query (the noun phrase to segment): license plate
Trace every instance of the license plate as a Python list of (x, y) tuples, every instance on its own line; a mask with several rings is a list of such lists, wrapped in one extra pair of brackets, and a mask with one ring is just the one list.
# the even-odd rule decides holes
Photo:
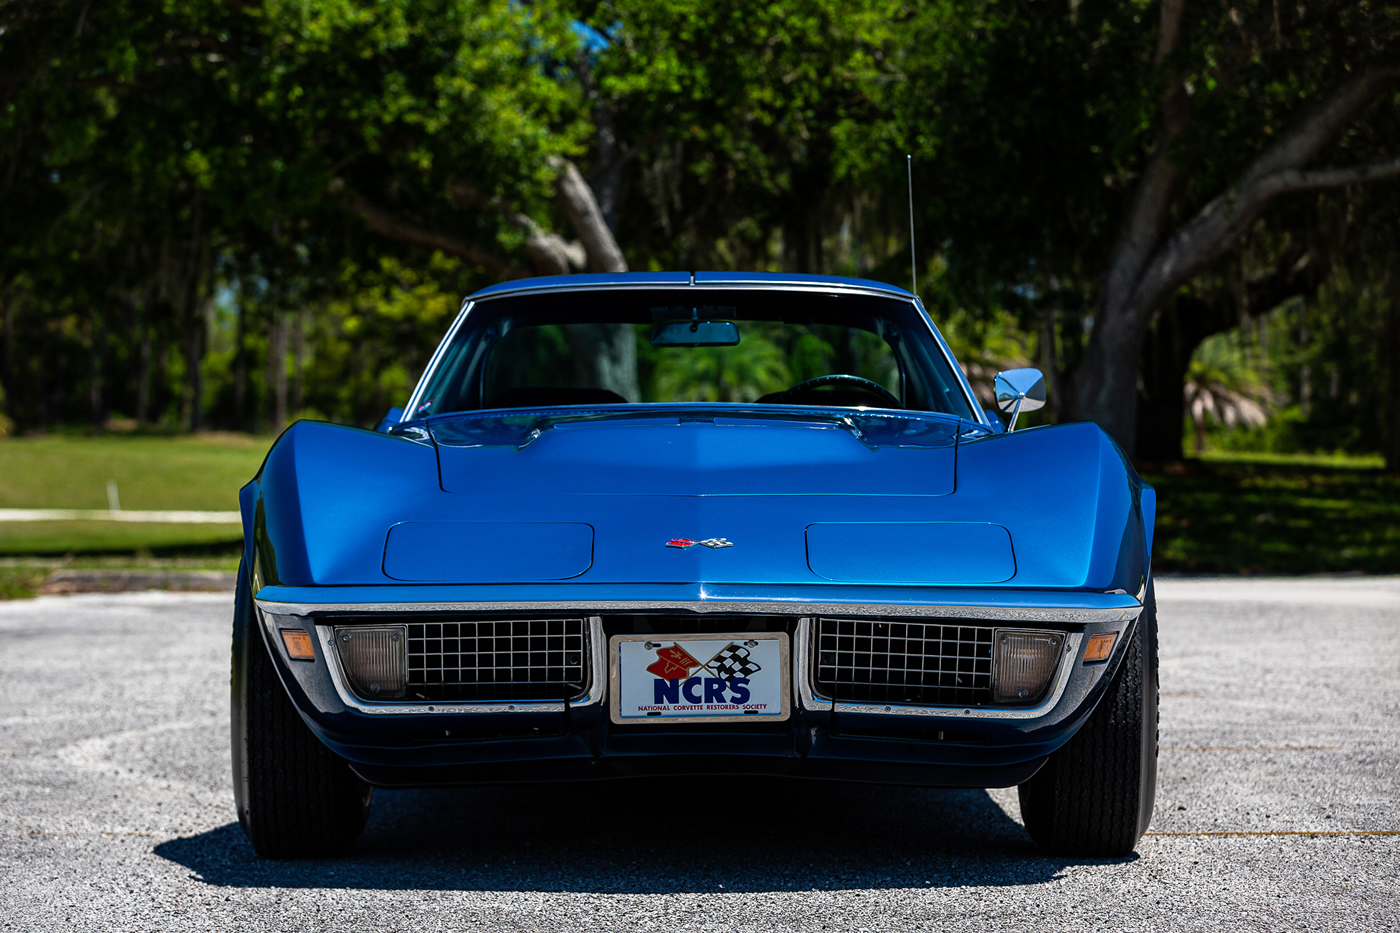
[(787, 633), (735, 633), (692, 635), (617, 635), (609, 640), (611, 715), (613, 723), (779, 721), (788, 719), (790, 688), (789, 643)]

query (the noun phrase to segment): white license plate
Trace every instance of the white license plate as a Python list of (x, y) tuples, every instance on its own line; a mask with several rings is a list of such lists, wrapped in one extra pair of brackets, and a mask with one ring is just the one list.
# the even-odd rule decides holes
[(611, 718), (614, 723), (771, 721), (786, 720), (789, 715), (790, 678), (789, 645), (787, 633), (735, 633), (692, 635), (618, 635), (609, 639)]

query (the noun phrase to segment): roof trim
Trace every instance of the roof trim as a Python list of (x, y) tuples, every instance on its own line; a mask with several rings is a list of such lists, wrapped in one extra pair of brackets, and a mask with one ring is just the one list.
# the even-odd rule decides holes
[(847, 277), (790, 273), (734, 272), (636, 272), (537, 277), (509, 281), (490, 286), (468, 296), (468, 302), (511, 293), (580, 290), (595, 288), (679, 287), (686, 286), (723, 286), (747, 288), (788, 287), (810, 290), (836, 289), (883, 293), (907, 299), (914, 297), (910, 292), (887, 283)]
[(691, 281), (690, 274), (685, 272), (640, 272), (636, 273), (610, 273), (536, 277), (513, 280), (486, 287), (468, 296), (468, 301), (510, 292), (617, 286), (631, 287), (652, 285), (663, 286), (689, 285)]
[(913, 294), (899, 287), (879, 281), (857, 278), (837, 276), (793, 273), (735, 272), (711, 272), (695, 272), (695, 285), (791, 285), (807, 287), (833, 287), (885, 292), (912, 299)]

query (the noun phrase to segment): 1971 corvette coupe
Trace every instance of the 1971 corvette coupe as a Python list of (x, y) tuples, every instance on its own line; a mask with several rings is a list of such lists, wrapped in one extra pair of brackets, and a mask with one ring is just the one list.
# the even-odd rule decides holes
[[(343, 851), (363, 829), (373, 788), (682, 774), (772, 775), (929, 786), (1018, 788), (1028, 832), (1050, 852), (1126, 855), (1147, 827), (1156, 787), (1156, 623), (1149, 561), (1156, 496), (1103, 431), (1087, 422), (1007, 431), (997, 413), (985, 411), (918, 298), (888, 284), (830, 277), (717, 273), (647, 273), (524, 280), (491, 287), (468, 298), (403, 411), (393, 410), (376, 432), (302, 420), (285, 431), (240, 497), (246, 539), (233, 626), (232, 764), (240, 823), (261, 855), (288, 858)], [(997, 377), (998, 406), (1011, 422), (1046, 399), (1039, 372), (1016, 369)]]

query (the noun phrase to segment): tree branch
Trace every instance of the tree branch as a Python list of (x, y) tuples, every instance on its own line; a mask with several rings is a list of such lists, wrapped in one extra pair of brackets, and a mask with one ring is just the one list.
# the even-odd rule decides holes
[(627, 263), (611, 231), (605, 222), (592, 190), (572, 162), (556, 158), (551, 161), (551, 167), (556, 169), (555, 189), (560, 202), (587, 254), (589, 267), (592, 271), (602, 273), (627, 271)]
[(370, 229), (390, 239), (439, 251), (456, 256), (490, 271), (503, 279), (522, 278), (527, 274), (501, 257), (485, 251), (454, 235), (422, 226), (406, 220), (372, 203), (358, 193), (345, 188), (346, 202), (351, 212), (362, 219)]
[(1107, 269), (1101, 301), (1107, 308), (1121, 304), (1130, 294), (1159, 244), (1176, 186), (1178, 170), (1171, 150), (1188, 122), (1188, 99), (1180, 77), (1166, 71), (1165, 67), (1179, 45), (1184, 0), (1161, 0), (1158, 46), (1153, 64), (1164, 83), (1159, 103), (1160, 120), (1152, 151), (1143, 170), (1121, 233), (1114, 247)]
[(1224, 254), (1274, 197), (1285, 192), (1377, 179), (1400, 173), (1400, 159), (1346, 169), (1303, 171), (1301, 167), (1333, 140), (1365, 107), (1400, 78), (1400, 66), (1373, 67), (1335, 90), (1329, 97), (1311, 109), (1249, 167), (1229, 190), (1213, 199), (1158, 249), (1138, 282), (1127, 305), (1131, 313), (1145, 318), (1163, 297), (1195, 276)]
[(459, 180), (450, 180), (445, 187), (449, 195), (459, 207), (478, 207), (485, 205), (499, 213), (506, 220), (526, 234), (525, 251), (534, 275), (564, 275), (585, 267), (588, 262), (583, 247), (576, 242), (569, 242), (559, 235), (546, 230), (532, 218), (512, 206), (499, 195), (486, 199), (472, 183)]
[(1245, 173), (1237, 184), (1242, 188), (1259, 179), (1290, 168), (1299, 168), (1317, 156), (1325, 146), (1338, 136), (1371, 103), (1400, 78), (1400, 65), (1372, 66), (1336, 88), (1330, 96), (1305, 112)]
[(1260, 317), (1292, 298), (1314, 294), (1330, 272), (1330, 264), (1316, 258), (1310, 253), (1299, 250), (1286, 252), (1275, 269), (1246, 283), (1244, 313), (1254, 317)]
[(1342, 168), (1307, 171), (1289, 170), (1279, 172), (1260, 182), (1269, 186), (1275, 195), (1294, 191), (1323, 188), (1379, 180), (1400, 174), (1400, 157), (1391, 160)]
[[(571, 161), (554, 160), (556, 193), (582, 244), (572, 243), (540, 226), (535, 220), (499, 199), (484, 199), (469, 182), (449, 181), (446, 192), (459, 205), (487, 205), (527, 235), (524, 249), (532, 273), (538, 275), (565, 275), (586, 264), (595, 272), (626, 272), (628, 265), (604, 220), (591, 189)], [(348, 208), (378, 234), (397, 241), (441, 251), (478, 265), (504, 279), (522, 278), (529, 274), (503, 257), (490, 253), (455, 235), (416, 224), (373, 203), (337, 179), (332, 182), (332, 191), (342, 192)]]

